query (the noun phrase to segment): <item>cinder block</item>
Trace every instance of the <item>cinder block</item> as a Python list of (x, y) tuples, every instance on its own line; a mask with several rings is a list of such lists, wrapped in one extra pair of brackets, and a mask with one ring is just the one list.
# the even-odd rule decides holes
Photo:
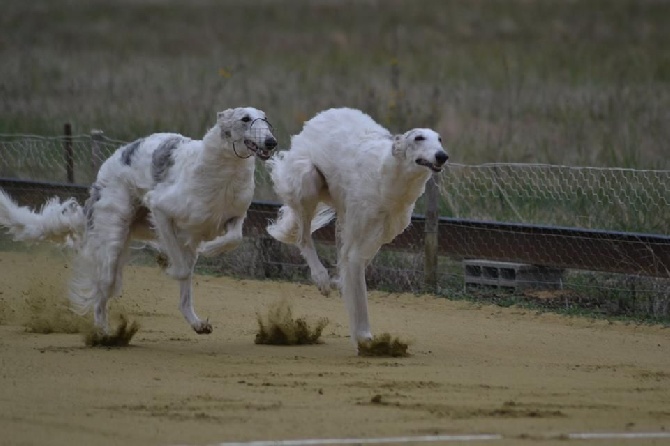
[(484, 286), (505, 288), (522, 289), (532, 288), (537, 289), (562, 289), (563, 269), (543, 266), (506, 262), (502, 262), (483, 260), (463, 260), (465, 286)]

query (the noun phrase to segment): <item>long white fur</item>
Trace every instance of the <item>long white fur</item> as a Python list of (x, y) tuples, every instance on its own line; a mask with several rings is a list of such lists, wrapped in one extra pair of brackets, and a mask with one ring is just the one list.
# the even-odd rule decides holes
[(169, 264), (166, 273), (180, 282), (180, 309), (187, 321), (197, 333), (210, 333), (212, 328), (208, 321), (200, 319), (193, 310), (191, 280), (194, 266), (199, 254), (212, 256), (234, 249), (242, 240), (242, 225), (254, 193), (255, 154), (266, 160), (277, 143), (263, 111), (248, 107), (231, 109), (218, 113), (217, 122), (200, 140), (192, 140), (177, 134), (161, 133), (148, 136), (118, 149), (101, 167), (86, 203), (82, 208), (73, 198), (61, 203), (57, 198), (50, 199), (38, 212), (19, 206), (5, 193), (0, 190), (0, 225), (7, 227), (16, 240), (31, 241), (49, 240), (59, 242), (73, 241), (76, 253), (73, 265), (74, 272), (70, 285), (70, 299), (75, 310), (83, 314), (93, 306), (95, 325), (108, 331), (107, 306), (108, 299), (121, 291), (122, 269), (128, 258), (130, 239), (157, 240), (156, 246), (168, 256)]
[[(276, 153), (268, 163), (275, 191), (283, 202), (278, 217), (267, 229), (274, 238), (282, 242), (297, 245), (309, 266), (313, 280), (324, 295), (328, 295), (332, 286), (338, 285), (349, 315), (352, 342), (356, 343), (372, 338), (369, 322), (365, 276), (365, 268), (382, 245), (391, 241), (408, 226), (416, 201), (423, 192), (432, 172), (441, 170), (448, 157), (442, 146), (440, 136), (432, 130), (423, 128), (411, 130), (401, 135), (393, 135), (367, 115), (358, 110), (342, 108), (324, 111), (305, 123), (302, 132), (292, 138), (290, 151)], [(310, 233), (327, 224), (336, 215), (340, 241), (338, 253), (339, 279), (332, 280), (317, 255)]]
[(72, 237), (83, 232), (85, 219), (76, 200), (71, 198), (63, 202), (57, 197), (50, 198), (42, 207), (38, 214), (27, 208), (17, 206), (9, 195), (0, 189), (0, 226), (8, 227), (8, 232), (15, 241), (31, 241), (46, 240), (64, 244), (72, 241)]

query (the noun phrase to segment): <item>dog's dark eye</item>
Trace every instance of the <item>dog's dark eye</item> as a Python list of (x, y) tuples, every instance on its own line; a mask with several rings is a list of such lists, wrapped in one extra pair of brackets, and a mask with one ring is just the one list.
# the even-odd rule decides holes
[(438, 137), (438, 141), (441, 142), (442, 142), (442, 138), (440, 137)]
[(417, 136), (413, 139), (416, 141), (421, 141), (425, 140), (425, 137), (423, 136)]
[(246, 116), (242, 118), (241, 121), (243, 122), (247, 122), (251, 121), (251, 118), (248, 116)]

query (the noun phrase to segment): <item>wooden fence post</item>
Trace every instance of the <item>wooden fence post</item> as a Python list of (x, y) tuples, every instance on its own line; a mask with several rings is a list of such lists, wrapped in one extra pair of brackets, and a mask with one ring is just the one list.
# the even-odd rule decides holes
[(67, 183), (74, 184), (74, 157), (72, 143), (72, 132), (70, 123), (64, 123), (64, 147), (65, 163), (67, 179)]
[(438, 247), (438, 221), (439, 217), (438, 212), (438, 189), (439, 175), (433, 174), (426, 185), (426, 205), (424, 235), (424, 288), (426, 292), (437, 293)]
[(102, 130), (96, 129), (92, 129), (90, 133), (91, 141), (92, 141), (91, 148), (91, 164), (92, 176), (94, 182), (96, 177), (96, 176), (104, 158), (102, 152), (101, 143), (103, 139), (104, 133)]

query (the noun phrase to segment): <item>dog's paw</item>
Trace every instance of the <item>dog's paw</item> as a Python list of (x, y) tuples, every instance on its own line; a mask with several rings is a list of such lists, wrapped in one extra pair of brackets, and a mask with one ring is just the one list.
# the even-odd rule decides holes
[(340, 285), (341, 285), (339, 276), (335, 276), (330, 279), (330, 285), (331, 289), (336, 290), (340, 289)]
[(364, 331), (356, 334), (357, 343), (358, 342), (367, 342), (372, 341), (373, 337), (370, 331)]
[(324, 270), (316, 273), (312, 275), (312, 279), (318, 288), (322, 295), (329, 296), (331, 289), (331, 281), (328, 273), (324, 268)]
[(212, 333), (213, 329), (211, 324), (206, 320), (204, 321), (200, 321), (192, 326), (194, 330), (197, 334), (208, 334)]

